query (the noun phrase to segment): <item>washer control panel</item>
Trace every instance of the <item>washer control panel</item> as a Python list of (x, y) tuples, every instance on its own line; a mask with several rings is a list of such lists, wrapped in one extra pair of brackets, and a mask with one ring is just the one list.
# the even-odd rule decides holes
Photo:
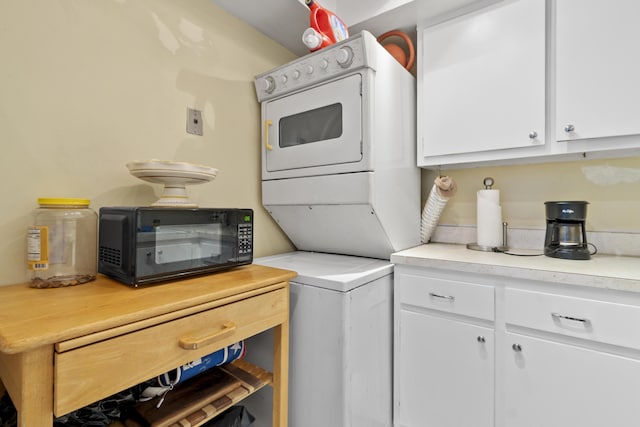
[[(258, 100), (262, 101), (280, 96), (333, 78), (341, 75), (350, 73), (359, 68), (367, 67), (367, 44), (372, 42), (364, 37), (369, 33), (361, 33), (343, 41), (319, 50), (256, 77), (255, 84)], [(377, 43), (371, 35), (373, 43)]]

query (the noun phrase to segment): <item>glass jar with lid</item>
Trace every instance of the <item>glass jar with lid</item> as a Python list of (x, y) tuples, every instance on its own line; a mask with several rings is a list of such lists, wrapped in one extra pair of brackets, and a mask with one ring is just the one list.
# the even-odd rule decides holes
[(90, 201), (86, 199), (66, 198), (38, 198), (39, 208), (35, 210), (33, 225), (27, 229), (27, 268), (30, 275), (30, 286), (37, 288), (44, 288), (70, 286), (88, 282), (96, 279), (97, 269), (97, 214), (89, 207)]

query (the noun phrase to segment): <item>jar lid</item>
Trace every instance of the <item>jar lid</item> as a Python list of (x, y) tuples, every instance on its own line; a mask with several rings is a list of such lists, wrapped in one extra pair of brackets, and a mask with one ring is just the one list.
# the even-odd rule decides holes
[(38, 198), (38, 203), (41, 205), (63, 205), (84, 206), (89, 206), (90, 203), (90, 199), (72, 198)]

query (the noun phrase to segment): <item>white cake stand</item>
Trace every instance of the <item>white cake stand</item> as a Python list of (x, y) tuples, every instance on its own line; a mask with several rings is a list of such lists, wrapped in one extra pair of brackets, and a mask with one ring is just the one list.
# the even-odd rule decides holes
[(184, 162), (163, 161), (154, 159), (149, 161), (137, 161), (131, 162), (126, 165), (132, 175), (147, 182), (162, 184), (164, 185), (164, 190), (160, 198), (150, 206), (195, 207), (198, 205), (190, 201), (186, 191), (186, 185), (191, 185), (205, 183), (212, 180), (216, 177), (218, 170), (208, 166)]

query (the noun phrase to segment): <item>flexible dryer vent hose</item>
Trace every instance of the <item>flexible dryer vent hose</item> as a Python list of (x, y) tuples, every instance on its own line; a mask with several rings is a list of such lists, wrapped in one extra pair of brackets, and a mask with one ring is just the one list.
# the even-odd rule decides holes
[(428, 243), (438, 223), (441, 214), (450, 198), (454, 196), (457, 190), (457, 186), (455, 182), (451, 177), (445, 176), (438, 176), (435, 180), (429, 196), (422, 213), (421, 220), (421, 243)]

